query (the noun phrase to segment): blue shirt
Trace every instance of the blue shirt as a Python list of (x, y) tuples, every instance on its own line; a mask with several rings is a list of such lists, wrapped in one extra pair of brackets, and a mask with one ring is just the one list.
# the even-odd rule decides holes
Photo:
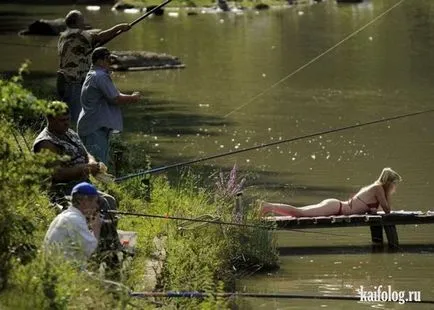
[(77, 131), (81, 136), (85, 136), (101, 128), (106, 128), (114, 130), (122, 131), (123, 127), (123, 123), (121, 111), (119, 107), (115, 102), (115, 98), (120, 95), (120, 94), (112, 81), (108, 71), (102, 67), (92, 66), (87, 75), (86, 76), (81, 92), (81, 101), (82, 109), (80, 113), (77, 125)]

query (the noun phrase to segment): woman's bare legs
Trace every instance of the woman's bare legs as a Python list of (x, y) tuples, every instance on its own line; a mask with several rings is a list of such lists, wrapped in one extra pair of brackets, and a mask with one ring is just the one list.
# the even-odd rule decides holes
[(314, 205), (310, 205), (303, 207), (298, 208), (287, 204), (275, 203), (263, 202), (262, 207), (262, 214), (265, 215), (269, 213), (279, 216), (307, 217), (320, 216), (325, 216), (336, 215), (339, 213), (340, 205), (340, 201), (336, 199), (326, 199), (319, 203)]
[(261, 208), (261, 212), (262, 216), (266, 216), (268, 214), (278, 216), (292, 216), (297, 217), (304, 216), (299, 213), (299, 208), (289, 205), (280, 203), (276, 203), (262, 202)]

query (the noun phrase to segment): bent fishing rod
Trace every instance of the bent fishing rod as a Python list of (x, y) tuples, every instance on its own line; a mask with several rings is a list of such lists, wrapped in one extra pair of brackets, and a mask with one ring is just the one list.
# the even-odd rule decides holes
[[(197, 218), (177, 217), (166, 215), (161, 215), (142, 213), (132, 212), (113, 210), (101, 210), (102, 213), (107, 213), (113, 215), (120, 215), (141, 217), (162, 219), (169, 220), (177, 220), (187, 222), (205, 223), (219, 225), (223, 225), (241, 227), (258, 229), (269, 230), (276, 230), (275, 222), (268, 222), (268, 225), (260, 224), (245, 224), (233, 222), (228, 222), (217, 220), (209, 220)], [(287, 229), (288, 231), (301, 233), (318, 234), (332, 236), (344, 237), (348, 235), (343, 234), (329, 233), (309, 231), (302, 230), (296, 229)]]
[[(144, 14), (135, 20), (130, 23), (129, 24), (130, 28), (131, 28), (138, 23), (144, 19), (158, 10), (165, 6), (173, 0), (167, 0), (165, 1), (159, 5), (148, 11)], [(122, 31), (118, 31), (114, 36), (109, 39), (102, 42), (98, 44), (90, 51), (85, 55), (87, 55), (91, 53), (96, 48), (102, 46), (106, 44), (122, 33), (124, 32)]]
[(124, 215), (141, 217), (156, 218), (168, 220), (177, 220), (204, 223), (215, 224), (220, 225), (237, 226), (255, 228), (259, 228), (271, 230), (274, 229), (272, 225), (267, 226), (265, 225), (261, 225), (245, 224), (215, 220), (210, 220), (191, 218), (182, 217), (178, 217), (166, 215), (159, 215), (142, 213), (113, 210), (102, 210), (103, 213), (107, 213), (117, 215)]
[[(165, 6), (173, 0), (166, 0), (166, 1), (155, 7), (138, 18), (130, 23), (129, 24), (130, 27), (132, 27), (144, 19), (158, 10)], [(4, 42), (0, 42), (0, 45), (11, 45), (24, 46), (28, 47), (29, 46), (43, 48), (57, 48), (57, 46), (47, 45), (32, 44), (24, 43), (16, 43)], [(86, 56), (92, 53), (92, 51), (96, 48), (106, 44), (122, 33), (124, 32), (122, 31), (118, 31), (113, 37), (98, 44), (90, 51), (85, 54)]]
[[(171, 298), (201, 298), (199, 299), (217, 297), (223, 298), (238, 297), (262, 298), (285, 299), (301, 299), (324, 300), (343, 300), (362, 301), (366, 302), (363, 295), (331, 295), (284, 293), (264, 293), (242, 292), (236, 292), (220, 293), (216, 292), (210, 293), (194, 291), (169, 291), (165, 292), (129, 292), (129, 296), (137, 298), (162, 297)], [(413, 303), (434, 304), (434, 300), (414, 300), (410, 298), (406, 298), (404, 303)], [(383, 302), (399, 302), (399, 300), (387, 300)]]
[(133, 178), (164, 171), (170, 169), (190, 165), (196, 163), (227, 156), (272, 146), (280, 144), (292, 142), (305, 139), (329, 134), (361, 127), (377, 124), (390, 121), (419, 115), (434, 112), (434, 109), (429, 109), (427, 110), (403, 114), (386, 118), (379, 119), (372, 121), (345, 126), (317, 132), (305, 135), (273, 142), (260, 144), (260, 145), (248, 147), (233, 151), (226, 152), (192, 160), (159, 167), (136, 173), (131, 174), (116, 178), (114, 182), (121, 182)]

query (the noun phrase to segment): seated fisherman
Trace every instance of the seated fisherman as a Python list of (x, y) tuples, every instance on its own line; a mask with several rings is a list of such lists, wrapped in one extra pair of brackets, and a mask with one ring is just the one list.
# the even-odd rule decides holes
[(82, 182), (73, 187), (71, 192), (72, 200), (72, 205), (68, 209), (56, 216), (50, 225), (44, 239), (44, 250), (50, 252), (57, 251), (65, 257), (65, 259), (72, 261), (85, 262), (95, 251), (97, 247), (101, 228), (101, 220), (99, 213), (98, 199), (99, 195), (97, 189), (92, 185), (86, 182)]
[[(60, 161), (56, 166), (53, 173), (50, 191), (50, 194), (54, 200), (64, 197), (69, 194), (74, 186), (84, 181), (89, 182), (89, 174), (96, 175), (104, 166), (97, 162), (92, 155), (88, 153), (76, 132), (69, 128), (69, 112), (65, 104), (61, 102), (52, 102), (52, 111), (58, 111), (46, 116), (48, 124), (36, 138), (33, 145), (33, 151), (36, 153), (47, 150), (59, 155), (67, 155), (69, 159), (65, 161)], [(119, 249), (120, 244), (116, 229), (116, 225), (114, 220), (110, 221), (109, 215), (105, 213), (105, 220), (102, 226), (101, 239), (99, 245), (99, 251)], [(101, 210), (113, 210), (117, 209), (116, 200), (111, 196), (105, 193), (99, 192), (100, 196), (98, 202)]]

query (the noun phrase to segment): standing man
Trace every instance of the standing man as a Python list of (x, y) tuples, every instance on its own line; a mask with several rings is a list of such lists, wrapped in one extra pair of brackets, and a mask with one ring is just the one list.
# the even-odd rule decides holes
[(67, 29), (61, 35), (58, 42), (58, 54), (60, 58), (57, 82), (57, 89), (61, 100), (67, 103), (71, 113), (71, 122), (76, 123), (81, 110), (80, 99), (81, 88), (86, 75), (90, 68), (90, 53), (95, 46), (103, 44), (120, 32), (128, 31), (131, 27), (126, 23), (119, 24), (107, 30), (99, 32), (93, 32), (88, 30), (84, 30), (85, 26), (84, 18), (81, 12), (77, 10), (73, 10), (68, 13), (65, 18)]
[(89, 152), (103, 163), (107, 164), (108, 160), (109, 140), (110, 133), (114, 130), (119, 131), (123, 131), (123, 121), (121, 111), (119, 106), (124, 104), (137, 103), (140, 99), (140, 95), (137, 91), (130, 95), (122, 94), (117, 89), (111, 79), (109, 71), (112, 57), (114, 57), (106, 47), (97, 47), (92, 54), (92, 66), (86, 77), (82, 88), (81, 97), (82, 110), (79, 116), (77, 127), (78, 134)]
[(97, 203), (99, 195), (97, 190), (93, 185), (83, 182), (76, 185), (71, 191), (72, 201), (72, 205), (65, 211), (56, 216), (50, 225), (44, 239), (44, 249), (49, 252), (56, 251), (64, 256), (68, 260), (73, 261), (84, 262), (94, 253), (97, 248), (101, 227), (101, 221)]

